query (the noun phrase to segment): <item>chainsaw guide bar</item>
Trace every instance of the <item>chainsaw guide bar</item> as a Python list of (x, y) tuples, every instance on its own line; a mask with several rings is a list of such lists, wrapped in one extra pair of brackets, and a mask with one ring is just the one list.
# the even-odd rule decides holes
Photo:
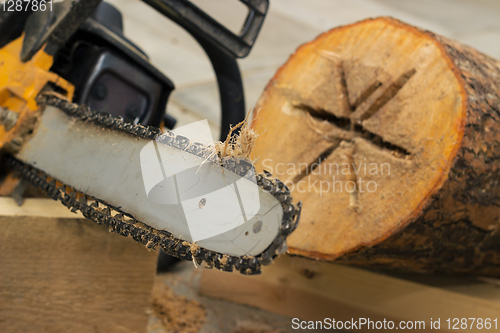
[[(243, 274), (257, 274), (261, 272), (261, 266), (270, 264), (276, 256), (286, 251), (286, 237), (297, 228), (301, 210), (301, 203), (293, 204), (289, 189), (278, 179), (272, 179), (270, 173), (256, 175), (257, 186), (264, 192), (271, 194), (281, 206), (283, 213), (280, 227), (274, 240), (264, 251), (257, 255), (236, 256), (218, 252), (201, 247), (192, 242), (177, 238), (170, 232), (165, 230), (158, 230), (136, 219), (124, 209), (109, 204), (100, 199), (82, 192), (60, 182), (54, 177), (10, 155), (4, 155), (5, 162), (34, 186), (41, 189), (45, 193), (52, 198), (60, 201), (73, 212), (79, 211), (87, 218), (98, 224), (106, 225), (110, 232), (114, 232), (126, 237), (131, 237), (151, 250), (159, 247), (168, 254), (186, 260), (191, 260), (197, 265), (229, 272), (236, 270)], [(219, 163), (227, 170), (244, 177), (253, 166), (244, 160), (237, 160), (229, 158), (221, 158), (206, 146), (196, 142), (192, 142), (186, 137), (169, 132), (163, 134), (160, 129), (132, 123), (106, 113), (93, 111), (87, 107), (73, 104), (54, 95), (41, 95), (37, 100), (42, 109), (46, 106), (52, 106), (57, 108), (73, 119), (89, 123), (94, 126), (122, 132), (133, 137), (151, 140), (158, 139), (162, 143), (208, 160), (214, 163)]]

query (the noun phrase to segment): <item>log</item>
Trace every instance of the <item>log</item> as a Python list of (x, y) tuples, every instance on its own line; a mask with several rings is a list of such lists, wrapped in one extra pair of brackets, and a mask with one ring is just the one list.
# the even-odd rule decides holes
[(132, 240), (113, 233), (109, 233), (107, 229), (71, 212), (61, 204), (51, 199), (25, 199), (23, 206), (18, 207), (13, 198), (0, 198), (0, 332), (146, 332), (151, 306), (151, 295), (156, 269), (157, 254)]
[(457, 42), (411, 26), (391, 18), (377, 18), (334, 29), (300, 47), (278, 71), (266, 88), (257, 105), (253, 126), (260, 134), (254, 152), (257, 170), (269, 170), (290, 187), (294, 198), (303, 201), (303, 212), (298, 229), (289, 238), (289, 253), (306, 257), (369, 267), (395, 269), (419, 272), (450, 272), (500, 276), (500, 183), (500, 62)]

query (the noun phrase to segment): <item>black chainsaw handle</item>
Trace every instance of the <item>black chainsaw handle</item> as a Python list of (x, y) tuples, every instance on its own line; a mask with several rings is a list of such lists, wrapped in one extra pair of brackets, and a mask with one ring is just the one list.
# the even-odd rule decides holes
[(230, 126), (237, 124), (245, 119), (246, 112), (243, 85), (240, 71), (236, 59), (247, 56), (256, 40), (269, 6), (269, 0), (239, 0), (248, 7), (249, 12), (240, 34), (236, 35), (220, 24), (187, 0), (142, 0), (181, 26), (195, 38), (202, 47), (210, 59), (216, 75), (219, 91), (221, 107), (221, 140), (225, 140), (230, 130)]
[(245, 21), (239, 34), (235, 34), (208, 15), (188, 0), (142, 0), (190, 32), (199, 35), (202, 39), (223, 49), (228, 53), (235, 58), (242, 58), (247, 56), (253, 46), (261, 28), (269, 7), (269, 0), (238, 0), (247, 7), (248, 11)]
[[(219, 95), (221, 107), (221, 127), (220, 140), (224, 141), (229, 133), (231, 127), (239, 123), (245, 119), (246, 111), (243, 85), (240, 71), (236, 59), (221, 49), (192, 33), (191, 33), (203, 48), (210, 59), (216, 76), (219, 90)], [(239, 133), (237, 129), (234, 134)]]

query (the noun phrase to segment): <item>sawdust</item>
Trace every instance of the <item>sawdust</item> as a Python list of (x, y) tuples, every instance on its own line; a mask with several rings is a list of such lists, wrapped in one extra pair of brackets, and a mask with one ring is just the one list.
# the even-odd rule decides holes
[(206, 321), (206, 309), (198, 302), (193, 300), (189, 300), (182, 296), (175, 295), (173, 291), (160, 280), (156, 279), (153, 291), (153, 298), (152, 303), (154, 312), (158, 318), (159, 317), (167, 332), (172, 332), (195, 333), (199, 331)]
[[(255, 146), (256, 141), (258, 134), (250, 127), (249, 118), (249, 112), (246, 117), (243, 121), (236, 125), (231, 128), (225, 141), (223, 142), (217, 142), (215, 145), (215, 150), (217, 154), (221, 157), (239, 157), (249, 159), (252, 151)], [(233, 132), (239, 128), (240, 132), (236, 135), (232, 136)]]

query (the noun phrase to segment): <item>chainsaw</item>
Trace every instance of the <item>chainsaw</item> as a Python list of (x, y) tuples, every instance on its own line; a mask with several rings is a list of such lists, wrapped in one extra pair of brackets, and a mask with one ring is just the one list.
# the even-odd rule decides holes
[(302, 203), (294, 204), (287, 186), (267, 172), (257, 175), (248, 154), (227, 154), (227, 148), (241, 145), (237, 124), (241, 124), (246, 114), (241, 76), (236, 59), (247, 56), (256, 40), (269, 6), (268, 0), (240, 0), (249, 10), (241, 32), (237, 35), (187, 0), (143, 0), (149, 5), (188, 31), (204, 49), (211, 61), (217, 78), (222, 111), (221, 136), (227, 142), (219, 144), (205, 139), (206, 123), (174, 128), (176, 120), (165, 112), (169, 96), (174, 88), (173, 83), (151, 63), (144, 52), (124, 36), (120, 11), (101, 0), (11, 1), (3, 3), (0, 14), (0, 193), (11, 195), (20, 203), (27, 183), (32, 185), (70, 209), (122, 236), (130, 237), (150, 249), (159, 248), (167, 254), (205, 267), (228, 271), (236, 270), (244, 274), (257, 274), (277, 256), (286, 251), (286, 238), (297, 228)]

